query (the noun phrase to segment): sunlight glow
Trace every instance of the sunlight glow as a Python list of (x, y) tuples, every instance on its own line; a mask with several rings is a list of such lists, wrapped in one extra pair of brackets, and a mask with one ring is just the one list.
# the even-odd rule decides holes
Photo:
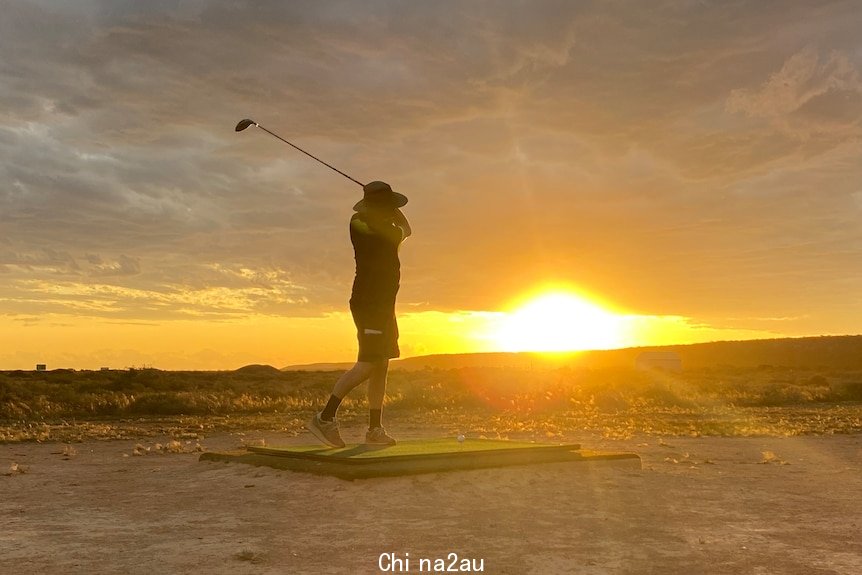
[(562, 292), (550, 292), (535, 297), (508, 314), (503, 320), (494, 335), (498, 348), (502, 351), (564, 351), (617, 348), (624, 345), (623, 336), (625, 319), (574, 293)]

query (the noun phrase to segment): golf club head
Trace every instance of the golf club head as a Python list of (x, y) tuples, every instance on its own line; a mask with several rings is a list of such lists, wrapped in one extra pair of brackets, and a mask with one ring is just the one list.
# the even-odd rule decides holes
[(250, 119), (242, 119), (236, 126), (235, 130), (238, 132), (242, 131), (249, 127), (251, 125), (256, 125), (256, 122)]

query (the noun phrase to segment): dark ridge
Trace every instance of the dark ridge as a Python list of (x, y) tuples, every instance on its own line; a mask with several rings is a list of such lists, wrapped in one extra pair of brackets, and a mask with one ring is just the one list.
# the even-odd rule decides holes
[(252, 365), (247, 365), (235, 370), (235, 373), (244, 375), (265, 376), (276, 376), (281, 375), (282, 372), (276, 368), (270, 365), (258, 364), (250, 364)]

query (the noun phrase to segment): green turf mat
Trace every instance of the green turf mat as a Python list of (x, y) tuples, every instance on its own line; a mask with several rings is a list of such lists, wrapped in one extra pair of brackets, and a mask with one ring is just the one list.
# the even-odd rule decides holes
[(350, 445), (340, 449), (327, 448), (315, 445), (272, 447), (250, 447), (245, 451), (222, 453), (203, 453), (201, 461), (228, 461), (328, 475), (349, 479), (392, 476), (557, 462), (577, 462), (614, 461), (640, 467), (640, 460), (636, 454), (587, 451), (582, 451), (577, 444), (547, 444), (501, 440), (469, 439), (462, 443), (448, 439), (409, 440), (400, 442), (395, 446)]
[(455, 439), (442, 439), (418, 440), (403, 441), (394, 446), (371, 446), (363, 444), (352, 445), (344, 448), (327, 448), (320, 445), (277, 447), (249, 447), (248, 451), (259, 454), (324, 461), (334, 461), (349, 465), (360, 465), (388, 461), (422, 460), (436, 458), (473, 458), (481, 456), (503, 455), (515, 451), (527, 450), (556, 451), (572, 451), (581, 448), (576, 444), (542, 444), (502, 440), (470, 439), (460, 442)]

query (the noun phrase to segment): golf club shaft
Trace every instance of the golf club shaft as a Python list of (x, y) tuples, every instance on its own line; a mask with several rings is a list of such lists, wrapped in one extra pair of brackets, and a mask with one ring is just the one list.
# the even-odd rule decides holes
[(331, 165), (293, 144), (259, 124), (255, 123), (254, 125), (297, 150), (326, 166), (345, 177), (364, 188), (364, 184), (356, 180), (350, 176)]

